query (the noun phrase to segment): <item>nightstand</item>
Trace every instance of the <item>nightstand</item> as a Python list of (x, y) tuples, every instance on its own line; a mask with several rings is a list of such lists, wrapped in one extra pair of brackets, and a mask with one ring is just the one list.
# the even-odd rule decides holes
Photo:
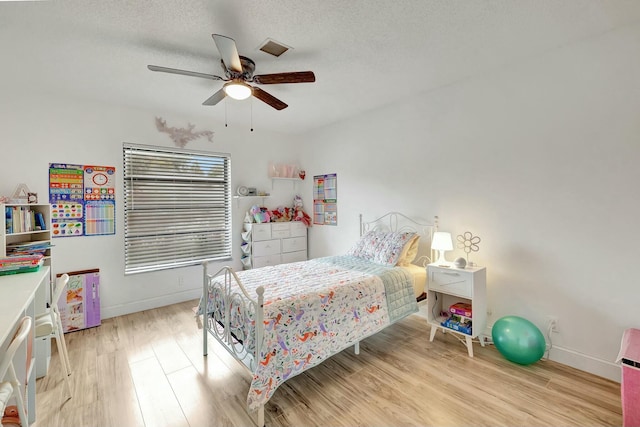
[[(483, 334), (487, 324), (486, 281), (486, 269), (482, 267), (469, 267), (462, 269), (452, 266), (445, 266), (438, 264), (428, 264), (427, 269), (427, 301), (428, 311), (427, 320), (431, 327), (430, 341), (433, 341), (437, 331), (450, 332), (464, 337), (469, 356), (473, 357), (472, 340), (477, 337), (484, 347), (484, 338)], [(450, 316), (449, 310), (450, 306), (459, 302), (471, 305), (471, 330), (468, 334), (463, 326), (456, 330), (441, 324)], [(452, 327), (458, 327), (455, 323)], [(466, 318), (462, 316), (462, 321)]]

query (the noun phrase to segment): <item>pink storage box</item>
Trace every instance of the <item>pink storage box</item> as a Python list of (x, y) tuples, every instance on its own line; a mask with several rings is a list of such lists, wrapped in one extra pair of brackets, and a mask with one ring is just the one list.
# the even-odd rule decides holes
[(472, 317), (472, 305), (467, 303), (459, 302), (456, 303), (450, 306), (450, 313), (470, 318)]
[(622, 373), (621, 386), (621, 395), (624, 427), (640, 426), (640, 329), (629, 328), (624, 332), (618, 357), (616, 362), (621, 362)]

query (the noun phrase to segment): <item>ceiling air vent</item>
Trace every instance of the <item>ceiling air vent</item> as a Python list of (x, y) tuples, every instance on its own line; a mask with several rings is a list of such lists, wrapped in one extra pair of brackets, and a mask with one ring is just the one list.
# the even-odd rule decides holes
[(291, 47), (285, 45), (272, 39), (266, 39), (258, 49), (264, 52), (273, 56), (278, 57), (288, 51)]

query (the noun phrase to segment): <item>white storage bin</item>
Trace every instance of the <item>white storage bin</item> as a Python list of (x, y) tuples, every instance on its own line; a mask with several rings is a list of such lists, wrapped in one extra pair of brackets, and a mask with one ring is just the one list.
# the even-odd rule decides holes
[(258, 256), (253, 258), (253, 268), (257, 268), (276, 265), (281, 263), (281, 258), (280, 254), (273, 254), (275, 255), (263, 256)]
[(282, 253), (290, 252), (301, 251), (306, 251), (307, 247), (307, 242), (306, 237), (296, 237), (292, 238), (282, 239)]
[(271, 226), (271, 237), (274, 238), (286, 238), (290, 236), (290, 225), (289, 221), (284, 223), (272, 223)]
[(272, 238), (271, 227), (271, 223), (265, 223), (263, 224), (252, 224), (253, 241), (255, 242), (257, 241), (268, 240)]
[(282, 255), (282, 263), (289, 263), (293, 262), (306, 261), (307, 259), (307, 252), (305, 251), (296, 251), (298, 252), (294, 252), (284, 253)]
[(269, 240), (265, 241), (253, 241), (253, 255), (257, 257), (262, 256), (278, 254), (281, 253), (280, 240)]
[(290, 223), (290, 236), (293, 237), (306, 237), (307, 235), (307, 228), (305, 224), (301, 222), (297, 221), (295, 221)]

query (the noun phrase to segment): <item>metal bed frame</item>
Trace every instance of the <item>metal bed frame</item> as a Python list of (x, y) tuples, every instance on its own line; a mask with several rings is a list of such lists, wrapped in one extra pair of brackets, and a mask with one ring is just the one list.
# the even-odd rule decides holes
[[(264, 286), (256, 287), (256, 297), (251, 296), (242, 283), (233, 269), (227, 266), (221, 268), (214, 274), (209, 274), (208, 262), (203, 262), (203, 291), (202, 295), (203, 331), (203, 355), (208, 356), (208, 332), (213, 337), (237, 360), (242, 363), (251, 375), (255, 370), (260, 353), (264, 334)], [(372, 221), (364, 222), (362, 213), (359, 215), (360, 223), (360, 237), (369, 231), (392, 231), (403, 232), (414, 231), (424, 237), (428, 236), (429, 255), (420, 257), (433, 259), (434, 251), (430, 249), (431, 239), (438, 226), (438, 217), (435, 215), (433, 224), (420, 223), (398, 212), (390, 212)], [(253, 352), (244, 347), (248, 337), (244, 336), (244, 330), (233, 331), (231, 323), (231, 311), (232, 307), (239, 310), (241, 317), (254, 317), (254, 330), (255, 338)], [(210, 294), (214, 296), (214, 312), (222, 312), (222, 317), (218, 320), (208, 315), (208, 303)], [(257, 409), (257, 426), (264, 427), (264, 403)], [(359, 355), (359, 341), (354, 344), (354, 353)], [(216, 311), (217, 307), (222, 310)]]

